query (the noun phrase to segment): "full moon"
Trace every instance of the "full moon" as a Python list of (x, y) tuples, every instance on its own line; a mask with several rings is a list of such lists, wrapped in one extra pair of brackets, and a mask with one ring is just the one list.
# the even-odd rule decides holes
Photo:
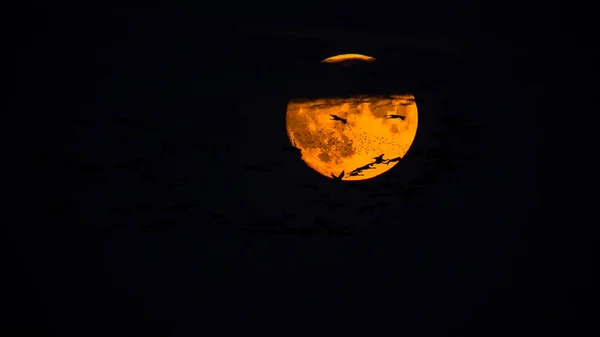
[(417, 106), (413, 95), (395, 95), (391, 96), (357, 96), (346, 98), (326, 98), (303, 100), (293, 100), (288, 103), (286, 115), (286, 127), (291, 144), (301, 150), (302, 160), (310, 167), (322, 175), (330, 178), (337, 177), (344, 171), (343, 180), (365, 180), (380, 175), (395, 166), (407, 152), (415, 139), (418, 123), (418, 115)]

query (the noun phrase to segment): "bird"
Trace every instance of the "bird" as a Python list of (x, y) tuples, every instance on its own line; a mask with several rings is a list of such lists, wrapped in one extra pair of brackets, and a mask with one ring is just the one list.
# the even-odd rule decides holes
[(382, 154), (378, 156), (373, 158), (376, 161), (372, 164), (381, 164), (385, 162), (385, 160), (383, 158), (384, 154)]
[(389, 119), (399, 119), (404, 120), (405, 118), (405, 116), (395, 115), (387, 115), (386, 118)]
[(341, 181), (344, 176), (345, 172), (346, 171), (342, 171), (339, 176), (337, 176), (332, 173), (331, 175), (333, 179), (337, 181)]
[(332, 118), (332, 120), (340, 121), (345, 124), (347, 123), (347, 119), (342, 118), (336, 115), (330, 114), (330, 115)]
[(376, 168), (372, 166), (373, 164), (374, 163), (371, 163), (367, 164), (363, 166), (358, 168), (357, 170), (362, 170), (360, 171), (370, 169), (374, 169)]
[(389, 159), (385, 161), (386, 166), (387, 165), (391, 162), (398, 162), (403, 158), (401, 157), (397, 157), (395, 158)]

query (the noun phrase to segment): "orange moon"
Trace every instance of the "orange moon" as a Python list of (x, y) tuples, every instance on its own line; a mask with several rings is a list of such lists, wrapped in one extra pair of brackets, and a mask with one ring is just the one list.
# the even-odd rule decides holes
[[(286, 125), (288, 136), (292, 145), (301, 150), (302, 160), (310, 167), (324, 176), (332, 178), (332, 174), (338, 176), (344, 170), (343, 180), (365, 180), (380, 175), (395, 166), (407, 152), (415, 139), (418, 123), (418, 112), (414, 95), (395, 95), (393, 96), (356, 96), (348, 98), (328, 98), (305, 100), (293, 100), (288, 103), (286, 115)], [(383, 154), (383, 160), (378, 161), (374, 158)]]
[(325, 59), (320, 62), (323, 63), (344, 63), (350, 61), (361, 61), (370, 62), (375, 61), (375, 58), (368, 56), (360, 54), (341, 54), (339, 55), (333, 56)]

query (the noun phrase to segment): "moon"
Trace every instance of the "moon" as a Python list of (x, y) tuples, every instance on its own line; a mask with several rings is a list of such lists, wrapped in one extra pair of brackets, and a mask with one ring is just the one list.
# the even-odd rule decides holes
[[(311, 168), (326, 177), (339, 176), (342, 171), (344, 172), (343, 180), (364, 180), (378, 176), (394, 167), (408, 151), (415, 138), (418, 125), (418, 112), (414, 95), (372, 96), (362, 96), (325, 98), (301, 100), (292, 100), (287, 104), (286, 121), (287, 134), (293, 146), (301, 150), (301, 158)], [(379, 159), (375, 158), (384, 155)]]
[(321, 63), (330, 63), (328, 64), (337, 63), (347, 64), (350, 63), (354, 63), (358, 61), (363, 62), (370, 62), (375, 61), (375, 58), (368, 56), (360, 54), (341, 54), (335, 56), (329, 57), (321, 61)]

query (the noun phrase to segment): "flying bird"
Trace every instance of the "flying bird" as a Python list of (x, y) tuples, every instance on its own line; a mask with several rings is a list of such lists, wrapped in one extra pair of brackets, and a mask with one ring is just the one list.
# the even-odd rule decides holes
[(332, 120), (340, 121), (345, 124), (347, 123), (347, 119), (342, 118), (336, 115), (330, 114), (330, 115), (332, 118)]
[(387, 115), (386, 118), (389, 119), (399, 119), (404, 120), (405, 118), (405, 116), (395, 115)]
[(385, 161), (386, 166), (387, 165), (391, 162), (398, 162), (403, 158), (401, 157), (397, 157), (395, 158), (389, 159)]
[(383, 158), (384, 154), (382, 154), (378, 156), (373, 158), (376, 161), (372, 164), (381, 164), (385, 162), (385, 160)]
[(332, 173), (331, 175), (333, 179), (337, 181), (341, 181), (344, 176), (345, 172), (343, 171), (342, 171), (339, 176), (336, 176)]

